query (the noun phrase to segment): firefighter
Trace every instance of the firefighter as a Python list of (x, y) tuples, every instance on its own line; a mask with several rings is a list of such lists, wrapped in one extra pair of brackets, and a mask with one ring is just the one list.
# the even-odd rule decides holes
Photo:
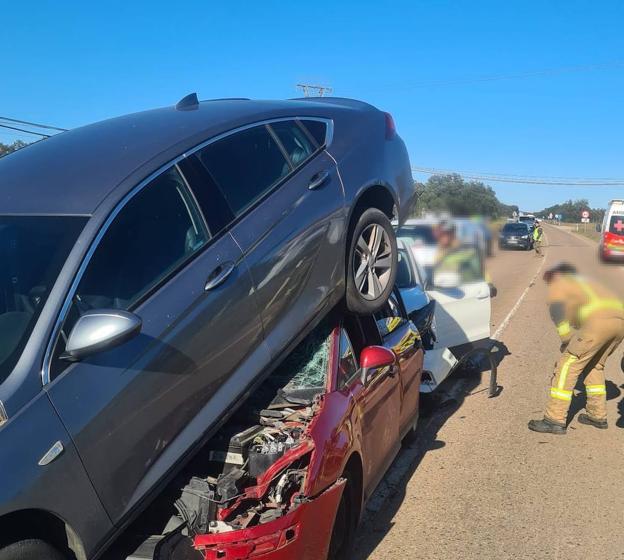
[(548, 300), (551, 317), (556, 326), (562, 342), (561, 349), (562, 354), (556, 366), (551, 385), (549, 399), (543, 419), (529, 421), (528, 428), (534, 431), (564, 435), (566, 431), (567, 416), (577, 379), (583, 374), (586, 396), (586, 412), (577, 417), (580, 423), (603, 429), (607, 429), (606, 392), (604, 369), (606, 360), (616, 349), (624, 338), (624, 305), (614, 294), (604, 287), (577, 274), (576, 267), (566, 263), (559, 263), (545, 272), (544, 277), (549, 289)]
[(540, 222), (536, 220), (533, 232), (533, 243), (535, 251), (535, 256), (543, 256), (542, 249), (542, 244), (543, 230)]

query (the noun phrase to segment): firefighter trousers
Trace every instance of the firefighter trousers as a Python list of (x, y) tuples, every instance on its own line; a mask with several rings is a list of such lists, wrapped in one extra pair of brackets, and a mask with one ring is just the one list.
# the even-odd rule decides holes
[(624, 317), (605, 317), (595, 318), (591, 317), (579, 331), (575, 333), (566, 350), (561, 356), (556, 366), (552, 380), (549, 398), (545, 414), (545, 418), (560, 425), (565, 426), (575, 386), (580, 376), (585, 374), (584, 381), (587, 400), (586, 405), (587, 414), (594, 419), (601, 421), (607, 419), (606, 404), (606, 389), (604, 371), (606, 360), (617, 348), (624, 338)]

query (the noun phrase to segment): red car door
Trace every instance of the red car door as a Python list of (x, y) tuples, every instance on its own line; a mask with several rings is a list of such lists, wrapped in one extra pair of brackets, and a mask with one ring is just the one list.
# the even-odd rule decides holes
[[(398, 366), (369, 370), (365, 385), (359, 378), (352, 387), (352, 393), (360, 425), (365, 500), (369, 497), (394, 458), (400, 447), (400, 436), (399, 432), (401, 401), (401, 384)], [(369, 322), (365, 318), (352, 323), (359, 323), (357, 327), (347, 325), (347, 331), (358, 356), (365, 346), (381, 344), (381, 340), (375, 326), (375, 322), (371, 317)]]
[(401, 438), (414, 425), (418, 417), (420, 386), (424, 356), (419, 332), (407, 316), (397, 298), (392, 294), (389, 299), (386, 308), (377, 319), (382, 336), (383, 345), (393, 350), (397, 357), (401, 387), (400, 434)]

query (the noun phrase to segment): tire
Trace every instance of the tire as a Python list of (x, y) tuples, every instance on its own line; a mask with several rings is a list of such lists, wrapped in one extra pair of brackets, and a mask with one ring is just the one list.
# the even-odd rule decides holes
[(8, 545), (0, 550), (0, 560), (68, 560), (68, 557), (63, 554), (51, 545), (42, 540), (36, 539), (27, 539)]
[(355, 491), (353, 483), (347, 473), (345, 477), (347, 481), (337, 510), (329, 546), (327, 560), (345, 560), (352, 557), (352, 552), (358, 521), (357, 511), (354, 505), (355, 499)]
[(346, 290), (345, 297), (347, 310), (360, 315), (369, 315), (379, 310), (387, 300), (393, 290), (398, 266), (398, 254), (395, 232), (387, 216), (377, 208), (370, 208), (361, 214), (356, 223), (351, 237), (346, 266)]

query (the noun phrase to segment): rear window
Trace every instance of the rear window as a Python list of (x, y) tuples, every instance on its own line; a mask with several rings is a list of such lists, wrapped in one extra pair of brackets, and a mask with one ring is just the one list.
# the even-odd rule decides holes
[(326, 142), (327, 129), (327, 125), (325, 122), (312, 120), (307, 120), (303, 119), (305, 120), (300, 121), (305, 127), (310, 134), (314, 139), (319, 146), (324, 146)]
[(426, 225), (407, 225), (398, 229), (397, 236), (400, 237), (410, 238), (412, 241), (424, 244), (435, 244), (436, 240), (432, 226)]
[(608, 232), (618, 235), (624, 235), (624, 216), (613, 215), (610, 219)]
[(528, 230), (527, 225), (522, 223), (517, 223), (515, 224), (506, 224), (503, 228), (503, 233), (518, 234), (527, 234)]

